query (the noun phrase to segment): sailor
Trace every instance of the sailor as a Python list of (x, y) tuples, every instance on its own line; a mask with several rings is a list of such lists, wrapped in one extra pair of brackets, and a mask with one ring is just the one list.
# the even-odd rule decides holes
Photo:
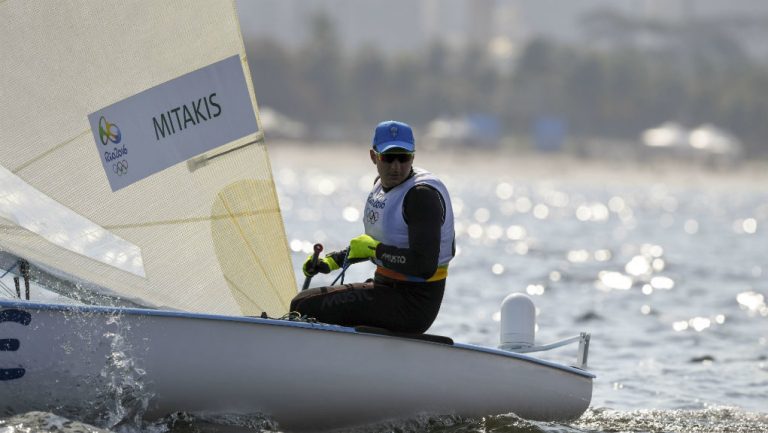
[(351, 240), (346, 250), (326, 254), (313, 269), (311, 256), (304, 262), (303, 271), (306, 276), (334, 271), (347, 264), (370, 260), (377, 266), (374, 278), (365, 282), (315, 288), (303, 291), (292, 300), (290, 310), (315, 318), (320, 322), (351, 326), (372, 326), (405, 333), (423, 333), (429, 328), (437, 316), (443, 297), (449, 263), (455, 254), (454, 221), (449, 194), (444, 184), (433, 174), (423, 169), (412, 166), (415, 154), (415, 142), (412, 129), (408, 124), (397, 121), (385, 121), (376, 126), (369, 155), (379, 174), (367, 199), (363, 216), (365, 233)]

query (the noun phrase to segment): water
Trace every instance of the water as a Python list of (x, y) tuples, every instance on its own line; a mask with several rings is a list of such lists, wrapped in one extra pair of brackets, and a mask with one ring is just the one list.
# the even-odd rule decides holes
[[(568, 424), (530, 422), (508, 415), (471, 419), (448, 417), (425, 417), (352, 430), (361, 432), (763, 432), (768, 431), (768, 221), (768, 169), (756, 163), (734, 172), (712, 172), (696, 167), (621, 165), (555, 158), (520, 157), (510, 154), (456, 156), (436, 152), (419, 154), (415, 163), (442, 176), (454, 198), (459, 255), (451, 265), (445, 300), (438, 319), (429, 332), (451, 336), (457, 341), (493, 346), (498, 345), (498, 310), (501, 300), (512, 291), (528, 293), (537, 305), (537, 343), (547, 343), (585, 331), (592, 333), (590, 368), (597, 376), (591, 408), (578, 421)], [(270, 153), (296, 270), (315, 242), (323, 242), (327, 250), (343, 248), (348, 240), (361, 233), (360, 211), (375, 174), (364, 147), (302, 148), (275, 142)], [(203, 432), (280, 431), (279, 427), (265, 417), (178, 415), (139, 427), (135, 421), (112, 426), (110, 431)], [(32, 413), (0, 420), (0, 432), (99, 431), (52, 414)], [(373, 267), (360, 263), (348, 271), (347, 282), (369, 278)], [(550, 355), (551, 359), (573, 363), (576, 347), (565, 347)], [(312, 285), (328, 284), (333, 277), (317, 276)]]

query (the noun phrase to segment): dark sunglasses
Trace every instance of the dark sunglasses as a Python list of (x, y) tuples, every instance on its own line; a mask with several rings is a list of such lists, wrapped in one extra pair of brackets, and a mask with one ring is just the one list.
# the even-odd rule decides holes
[(412, 160), (414, 155), (413, 153), (377, 153), (377, 156), (380, 161), (387, 163), (392, 163), (396, 160), (401, 163), (406, 163)]

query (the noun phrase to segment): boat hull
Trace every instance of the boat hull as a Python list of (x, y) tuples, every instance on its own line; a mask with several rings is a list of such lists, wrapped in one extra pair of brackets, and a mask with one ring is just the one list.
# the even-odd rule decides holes
[(85, 410), (102, 411), (127, 400), (143, 402), (139, 410), (144, 418), (153, 419), (175, 412), (262, 413), (289, 430), (329, 429), (426, 414), (449, 414), (479, 416), (512, 412), (526, 419), (561, 421), (580, 417), (591, 401), (593, 374), (524, 355), (460, 344), (451, 345), (382, 335), (358, 333), (353, 328), (279, 320), (205, 315), (148, 310), (4, 302), (0, 303), (0, 341), (10, 341), (0, 353), (0, 413), (9, 414), (37, 410), (50, 410), (66, 416), (80, 414)]

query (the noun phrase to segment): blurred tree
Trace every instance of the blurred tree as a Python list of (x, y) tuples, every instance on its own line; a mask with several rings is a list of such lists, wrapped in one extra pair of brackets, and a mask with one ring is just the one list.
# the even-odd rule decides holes
[(304, 90), (302, 101), (303, 105), (297, 108), (302, 118), (311, 124), (329, 123), (328, 127), (343, 120), (343, 103), (345, 96), (343, 83), (344, 77), (344, 69), (342, 65), (342, 47), (334, 25), (329, 15), (323, 12), (315, 12), (310, 19), (310, 30), (308, 39), (299, 52), (298, 68), (301, 77), (308, 85)]
[(509, 108), (511, 116), (520, 127), (526, 130), (537, 116), (562, 113), (565, 108), (565, 79), (564, 68), (568, 66), (562, 63), (568, 58), (561, 52), (557, 46), (544, 39), (538, 38), (529, 43), (521, 56), (516, 70), (512, 78), (514, 94), (510, 95), (512, 104)]
[(372, 119), (380, 118), (386, 115), (387, 108), (390, 104), (387, 89), (391, 88), (389, 67), (382, 54), (375, 47), (363, 46), (354, 58), (350, 66), (350, 78), (347, 83), (349, 87), (350, 109), (350, 120), (355, 123), (364, 123)]
[(296, 108), (304, 104), (303, 96), (307, 91), (307, 83), (302, 79), (296, 66), (296, 61), (293, 56), (275, 41), (268, 39), (258, 39), (247, 42), (246, 47), (248, 61), (258, 101), (286, 113), (296, 114)]
[(500, 84), (500, 74), (493, 65), (488, 52), (485, 48), (477, 45), (471, 45), (466, 49), (461, 57), (457, 74), (454, 80), (459, 96), (459, 110), (464, 113), (476, 113), (499, 112), (501, 100), (496, 97)]

